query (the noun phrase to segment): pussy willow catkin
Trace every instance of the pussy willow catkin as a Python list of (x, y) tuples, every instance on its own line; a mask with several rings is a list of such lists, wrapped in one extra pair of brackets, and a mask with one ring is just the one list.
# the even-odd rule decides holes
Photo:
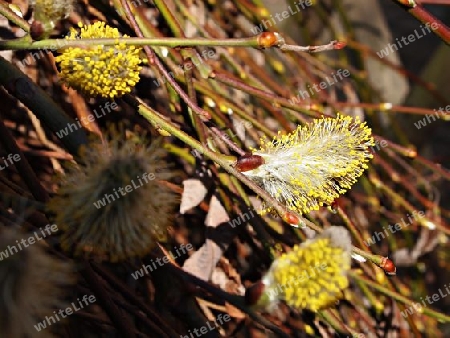
[[(370, 129), (357, 118), (339, 115), (335, 118), (327, 118), (317, 119), (310, 123), (299, 127), (291, 133), (286, 135), (280, 134), (271, 141), (262, 138), (260, 150), (253, 150), (252, 154), (262, 157), (261, 164), (253, 169), (242, 172), (272, 196), (292, 210), (303, 214), (313, 210), (318, 210), (320, 206), (331, 203), (352, 186), (367, 167), (367, 163), (372, 156), (369, 148), (374, 144)], [(265, 211), (271, 211), (270, 206), (266, 206)]]
[[(141, 61), (139, 54), (142, 48), (138, 47), (125, 45), (117, 40), (117, 45), (109, 46), (100, 45), (83, 48), (73, 47), (64, 47), (61, 51), (61, 55), (55, 58), (60, 67), (60, 75), (64, 82), (73, 88), (81, 91), (87, 95), (92, 96), (99, 96), (107, 98), (114, 98), (130, 92), (139, 80), (140, 65)], [(103, 22), (97, 22), (91, 25), (87, 25), (79, 24), (80, 32), (72, 28), (66, 39), (70, 40), (96, 38), (120, 38), (121, 36), (118, 30), (107, 25)]]
[(351, 238), (348, 230), (343, 227), (333, 226), (323, 231), (320, 235), (301, 244), (295, 246), (288, 252), (275, 259), (270, 268), (260, 281), (247, 291), (246, 297), (256, 308), (270, 312), (274, 310), (280, 301), (285, 301), (287, 305), (300, 310), (305, 309), (316, 311), (332, 306), (343, 296), (343, 292), (349, 285), (347, 274), (351, 267)]
[(143, 256), (156, 246), (158, 241), (166, 241), (167, 229), (170, 225), (174, 207), (177, 202), (175, 195), (167, 188), (161, 184), (159, 180), (169, 180), (173, 175), (167, 168), (168, 164), (164, 160), (165, 153), (160, 142), (154, 142), (148, 148), (140, 138), (123, 140), (114, 131), (108, 142), (93, 142), (80, 153), (83, 164), (70, 166), (65, 176), (59, 179), (60, 188), (49, 204), (49, 208), (55, 215), (55, 223), (62, 228), (61, 245), (64, 250), (75, 256), (94, 257), (98, 260), (107, 260), (115, 262), (138, 256)]

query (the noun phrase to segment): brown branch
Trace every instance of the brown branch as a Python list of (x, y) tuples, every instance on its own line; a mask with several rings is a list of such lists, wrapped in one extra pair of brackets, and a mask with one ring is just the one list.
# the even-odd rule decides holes
[[(450, 45), (450, 28), (426, 10), (414, 0), (392, 0), (401, 7), (412, 15), (421, 22), (426, 25), (433, 27), (434, 28), (437, 24), (437, 28), (432, 29), (434, 33), (442, 39), (446, 44)], [(421, 3), (425, 3), (422, 0)]]

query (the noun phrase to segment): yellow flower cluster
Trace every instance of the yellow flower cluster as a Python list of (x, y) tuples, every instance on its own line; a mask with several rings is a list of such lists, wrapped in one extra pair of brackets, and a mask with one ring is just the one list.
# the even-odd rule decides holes
[[(369, 147), (375, 144), (370, 130), (360, 119), (339, 115), (335, 118), (328, 118), (316, 119), (312, 123), (299, 127), (292, 133), (285, 135), (280, 134), (271, 141), (265, 139), (261, 140), (261, 149), (253, 151), (253, 155), (260, 155), (265, 163), (254, 169), (242, 173), (246, 175), (272, 196), (292, 210), (301, 213), (306, 213), (312, 210), (318, 210), (320, 206), (331, 203), (353, 185), (367, 167), (367, 162), (372, 156)], [(264, 211), (271, 211), (269, 207)]]
[[(139, 56), (141, 49), (140, 47), (130, 46), (121, 43), (117, 39), (117, 44), (113, 46), (106, 46), (100, 45), (83, 48), (72, 47), (64, 48), (61, 55), (54, 59), (60, 64), (60, 74), (62, 78), (68, 85), (89, 95), (94, 96), (101, 96), (107, 98), (117, 97), (130, 92), (139, 80), (140, 65), (141, 61)], [(82, 32), (78, 33), (75, 29), (71, 29), (70, 33), (65, 39), (73, 40), (79, 38), (83, 39), (98, 38), (118, 38), (121, 36), (118, 30), (107, 25), (103, 22), (97, 22), (91, 25), (85, 26), (80, 22), (79, 26)]]
[(342, 297), (342, 290), (348, 287), (347, 273), (351, 266), (351, 240), (348, 231), (342, 227), (330, 227), (317, 237), (293, 248), (292, 250), (279, 257), (272, 265), (269, 271), (262, 280), (265, 285), (264, 294), (272, 303), (282, 299), (291, 307), (299, 309), (308, 309), (315, 311), (328, 307)]

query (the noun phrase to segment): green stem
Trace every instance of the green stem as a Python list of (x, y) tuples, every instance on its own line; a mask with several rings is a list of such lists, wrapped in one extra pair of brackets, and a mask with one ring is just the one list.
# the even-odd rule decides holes
[(338, 320), (337, 320), (334, 315), (333, 317), (330, 311), (325, 310), (318, 312), (319, 316), (323, 318), (332, 328), (338, 332), (343, 333), (349, 333), (349, 331), (347, 327), (346, 327)]
[(166, 3), (167, 1), (156, 0), (152, 1), (159, 10), (165, 19), (175, 36), (179, 37), (183, 37), (185, 36), (183, 30), (181, 26), (177, 20), (173, 15)]
[[(351, 277), (367, 285), (388, 296), (408, 306), (414, 306), (415, 302), (397, 293), (387, 289), (383, 286), (380, 285), (361, 276), (354, 272), (350, 272)], [(441, 313), (423, 306), (421, 312), (422, 313), (430, 317), (435, 318), (441, 322), (450, 322), (450, 316)]]
[(9, 6), (5, 1), (1, 0), (0, 1), (0, 15), (4, 16), (7, 20), (15, 24), (23, 30), (28, 33), (29, 33), (30, 29), (30, 26), (27, 21), (17, 15), (11, 10)]
[(194, 38), (140, 38), (136, 37), (106, 38), (84, 39), (76, 39), (72, 40), (66, 39), (47, 39), (33, 42), (17, 40), (0, 41), (0, 50), (13, 50), (36, 49), (54, 49), (56, 45), (58, 48), (65, 47), (75, 47), (96, 46), (100, 45), (107, 46), (112, 46), (117, 45), (118, 41), (126, 45), (143, 46), (164, 46), (168, 47), (199, 46), (220, 46), (243, 47), (260, 47), (258, 40), (258, 36), (238, 39), (216, 39)]

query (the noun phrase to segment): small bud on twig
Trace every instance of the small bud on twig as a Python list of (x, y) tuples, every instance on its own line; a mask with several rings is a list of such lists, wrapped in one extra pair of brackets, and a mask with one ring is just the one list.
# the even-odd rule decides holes
[(241, 171), (239, 172), (244, 172), (258, 168), (261, 165), (265, 163), (264, 159), (262, 156), (256, 155), (247, 155), (240, 157), (237, 161), (235, 166), (237, 170)]
[(396, 275), (396, 268), (393, 262), (389, 258), (385, 257), (383, 257), (379, 266), (389, 275)]

